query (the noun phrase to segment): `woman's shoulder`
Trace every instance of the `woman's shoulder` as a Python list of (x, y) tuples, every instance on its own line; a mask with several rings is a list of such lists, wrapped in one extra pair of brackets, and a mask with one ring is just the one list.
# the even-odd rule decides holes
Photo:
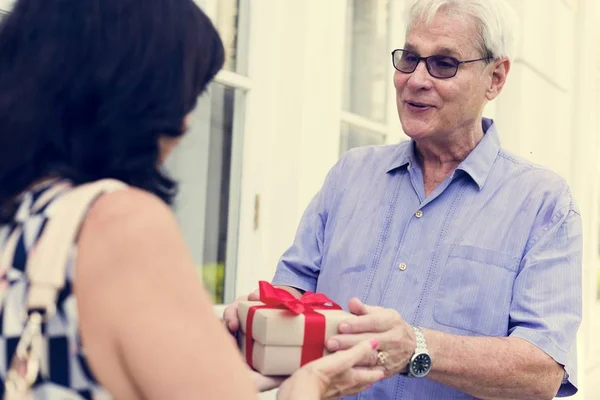
[(140, 224), (153, 225), (163, 222), (170, 221), (174, 219), (173, 215), (169, 207), (165, 202), (155, 195), (147, 191), (132, 187), (128, 187), (123, 189), (104, 194), (97, 199), (90, 208), (86, 222), (88, 224), (99, 224), (99, 228), (107, 224), (133, 224), (132, 228), (136, 227)]
[(112, 249), (126, 248), (134, 252), (137, 247), (142, 248), (164, 238), (179, 234), (178, 226), (174, 215), (168, 205), (158, 197), (151, 193), (137, 188), (130, 187), (102, 195), (91, 207), (82, 228), (82, 238), (90, 237)]

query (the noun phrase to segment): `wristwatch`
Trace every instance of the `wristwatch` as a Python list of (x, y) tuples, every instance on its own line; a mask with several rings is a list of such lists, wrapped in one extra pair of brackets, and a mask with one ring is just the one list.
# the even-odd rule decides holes
[(425, 377), (430, 371), (432, 366), (432, 360), (427, 348), (425, 336), (419, 327), (413, 327), (416, 337), (416, 347), (414, 355), (411, 358), (408, 365), (408, 370), (406, 374), (407, 377), (421, 378)]

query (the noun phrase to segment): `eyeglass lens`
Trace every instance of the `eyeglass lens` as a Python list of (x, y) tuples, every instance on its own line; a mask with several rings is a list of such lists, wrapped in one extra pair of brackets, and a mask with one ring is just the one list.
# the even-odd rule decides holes
[[(457, 71), (459, 63), (457, 59), (449, 56), (439, 55), (429, 56), (426, 60), (427, 68), (432, 76), (439, 78), (448, 78), (454, 76)], [(394, 67), (404, 73), (410, 73), (414, 72), (420, 60), (419, 56), (413, 53), (403, 50), (398, 50), (394, 52)]]

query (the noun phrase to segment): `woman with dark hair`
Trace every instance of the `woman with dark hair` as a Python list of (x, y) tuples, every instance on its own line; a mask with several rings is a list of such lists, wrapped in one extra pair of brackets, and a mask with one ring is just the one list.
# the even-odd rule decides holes
[[(6, 381), (6, 370), (24, 330), (25, 292), (30, 283), (24, 269), (29, 255), (44, 230), (52, 204), (77, 186), (107, 178), (123, 181), (129, 188), (100, 196), (89, 209), (68, 267), (66, 282), (57, 299), (57, 313), (44, 324), (47, 358), (34, 384), (36, 397), (98, 399), (113, 396), (124, 399), (244, 399), (256, 397), (256, 391), (276, 387), (280, 382), (249, 371), (226, 331), (213, 313), (211, 303), (198, 278), (170, 208), (177, 184), (163, 171), (162, 163), (187, 129), (187, 117), (195, 107), (197, 99), (224, 63), (224, 51), (220, 38), (207, 16), (190, 0), (18, 0), (12, 12), (0, 23), (0, 260), (1, 340), (0, 375)], [(358, 366), (374, 364), (376, 343), (366, 343), (325, 357), (304, 366), (282, 384), (278, 397), (312, 399), (355, 393), (383, 377), (382, 371)]]

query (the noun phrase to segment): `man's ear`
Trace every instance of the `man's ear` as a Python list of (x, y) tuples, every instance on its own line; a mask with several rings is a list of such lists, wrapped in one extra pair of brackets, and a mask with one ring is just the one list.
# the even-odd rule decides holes
[(486, 91), (486, 97), (488, 101), (490, 101), (496, 98), (502, 90), (507, 78), (509, 72), (511, 67), (511, 62), (507, 57), (503, 57), (499, 59), (494, 61), (490, 84)]

